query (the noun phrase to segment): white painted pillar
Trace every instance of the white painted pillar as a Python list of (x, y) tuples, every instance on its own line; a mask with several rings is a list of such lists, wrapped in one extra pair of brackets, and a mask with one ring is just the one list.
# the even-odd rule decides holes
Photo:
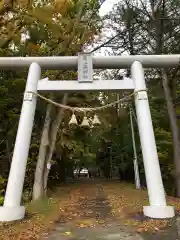
[(135, 102), (137, 117), (141, 145), (144, 165), (145, 171), (146, 180), (148, 192), (150, 206), (145, 206), (143, 210), (144, 210), (144, 215), (154, 218), (169, 218), (174, 217), (175, 213), (173, 207), (167, 206), (166, 202), (165, 193), (162, 180), (160, 168), (156, 146), (155, 139), (152, 122), (149, 105), (146, 89), (146, 85), (144, 77), (144, 72), (141, 62), (136, 61), (132, 64), (131, 69), (132, 77), (134, 81), (135, 87), (135, 92), (141, 90), (145, 90), (135, 94)]
[(41, 70), (40, 66), (36, 63), (32, 63), (29, 69), (25, 92), (24, 97), (19, 123), (16, 139), (12, 161), (8, 181), (5, 197), (4, 206), (0, 207), (0, 221), (11, 221), (21, 219), (25, 216), (25, 210), (24, 206), (21, 206), (21, 200), (24, 181), (27, 161), (28, 157), (30, 143), (34, 119), (36, 104), (36, 96), (30, 92), (37, 92), (38, 79), (40, 81)]
[(136, 189), (141, 189), (140, 179), (139, 170), (138, 162), (137, 157), (136, 145), (135, 138), (134, 128), (132, 116), (132, 108), (129, 109), (130, 117), (130, 121), (131, 129), (132, 137), (133, 149), (134, 155), (134, 159), (133, 164), (134, 162), (134, 167), (135, 179)]

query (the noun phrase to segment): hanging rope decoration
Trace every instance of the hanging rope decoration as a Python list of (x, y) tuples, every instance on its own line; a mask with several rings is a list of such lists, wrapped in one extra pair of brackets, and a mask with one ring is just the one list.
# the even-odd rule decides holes
[[(77, 126), (78, 124), (78, 122), (76, 118), (75, 112), (82, 112), (84, 113), (84, 117), (82, 122), (80, 126), (85, 128), (89, 128), (90, 126), (90, 122), (86, 116), (87, 112), (95, 112), (114, 106), (118, 103), (120, 103), (120, 107), (122, 108), (126, 108), (127, 106), (126, 102), (124, 105), (123, 101), (128, 100), (133, 96), (140, 92), (147, 92), (147, 90), (140, 90), (135, 92), (134, 92), (124, 97), (113, 102), (102, 106), (92, 108), (85, 107), (87, 108), (77, 107), (73, 107), (55, 102), (52, 100), (43, 96), (38, 93), (32, 92), (27, 92), (35, 95), (41, 99), (44, 100), (49, 103), (52, 104), (57, 107), (63, 108), (72, 112), (72, 115), (68, 125), (73, 126), (73, 125)], [(91, 123), (92, 123), (92, 126), (97, 126), (101, 124), (101, 123), (96, 113), (95, 114)]]
[(71, 118), (69, 122), (69, 125), (78, 125), (78, 124), (75, 114), (73, 113)]
[(85, 115), (82, 122), (80, 126), (84, 128), (89, 128), (90, 127), (89, 122), (89, 121), (86, 115)]

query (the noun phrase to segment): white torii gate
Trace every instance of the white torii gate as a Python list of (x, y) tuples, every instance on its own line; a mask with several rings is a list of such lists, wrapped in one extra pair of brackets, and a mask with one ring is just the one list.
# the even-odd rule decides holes
[[(93, 57), (89, 54), (79, 54), (79, 57), (0, 57), (0, 69), (9, 69), (13, 70), (30, 66), (26, 86), (19, 124), (16, 139), (9, 177), (5, 196), (4, 205), (0, 207), (0, 221), (11, 221), (24, 218), (25, 212), (25, 207), (21, 205), (21, 200), (27, 162), (35, 112), (36, 104), (36, 95), (37, 91), (61, 91), (65, 92), (74, 91), (135, 91), (135, 104), (140, 138), (147, 185), (149, 200), (149, 206), (143, 206), (144, 215), (153, 218), (172, 218), (175, 214), (173, 206), (167, 206), (160, 168), (151, 117), (144, 76), (143, 68), (165, 68), (178, 66), (180, 61), (180, 55), (147, 55), (121, 56), (99, 57)], [(102, 80), (93, 81), (92, 76), (92, 67), (102, 69), (114, 69), (131, 68), (132, 79), (115, 81), (107, 80)], [(78, 81), (55, 81), (41, 80), (41, 68), (44, 69), (78, 69)]]

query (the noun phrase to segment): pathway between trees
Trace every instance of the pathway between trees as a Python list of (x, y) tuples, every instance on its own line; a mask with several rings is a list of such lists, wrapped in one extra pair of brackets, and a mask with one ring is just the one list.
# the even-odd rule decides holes
[(29, 240), (36, 239), (47, 240), (99, 240), (143, 240), (180, 240), (180, 216), (178, 215), (180, 208), (180, 200), (172, 197), (167, 197), (168, 204), (175, 206), (177, 210), (177, 216), (169, 220), (153, 220), (146, 217), (142, 214), (142, 206), (147, 204), (148, 197), (146, 190), (135, 190), (134, 185), (116, 181), (92, 180), (90, 179), (85, 182), (79, 182), (72, 184), (61, 185), (54, 191), (49, 193), (49, 197), (38, 201), (32, 202), (27, 205), (27, 217), (21, 221), (0, 224), (0, 239), (5, 240), (17, 239), (20, 240)]
[[(89, 185), (84, 185), (83, 188), (80, 188), (80, 199), (74, 203), (73, 208), (77, 209), (75, 215), (76, 215), (75, 219), (68, 221), (70, 222), (65, 221), (60, 215), (59, 221), (57, 221), (55, 226), (53, 230), (47, 234), (47, 233), (42, 236), (42, 240), (46, 239), (53, 240), (96, 240), (100, 239), (105, 240), (120, 240), (118, 239), (127, 240), (141, 240), (143, 237), (130, 232), (130, 230), (125, 227), (121, 226), (120, 222), (113, 216), (111, 212), (111, 208), (106, 198), (101, 184), (96, 184), (95, 188), (93, 183), (93, 187), (89, 187)], [(70, 207), (66, 208), (69, 212), (74, 210)]]

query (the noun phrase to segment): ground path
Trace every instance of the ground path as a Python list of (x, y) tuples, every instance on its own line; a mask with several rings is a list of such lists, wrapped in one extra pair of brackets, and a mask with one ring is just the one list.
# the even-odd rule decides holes
[[(75, 212), (76, 217), (72, 220), (68, 222), (63, 220), (60, 215), (60, 217), (53, 230), (47, 234), (42, 235), (42, 239), (57, 240), (103, 240), (120, 240), (118, 239), (127, 240), (139, 240), (143, 239), (140, 235), (133, 233), (126, 227), (121, 226), (120, 222), (112, 215), (108, 200), (106, 198), (103, 190), (103, 186), (100, 184), (90, 185), (86, 184), (80, 188), (80, 194), (81, 198), (73, 205)], [(68, 211), (73, 211), (70, 207)]]
[(82, 181), (71, 184), (63, 184), (49, 193), (48, 198), (41, 199), (30, 203), (26, 205), (27, 213), (26, 217), (21, 221), (0, 224), (0, 240), (47, 240), (121, 240), (180, 240), (180, 218), (177, 213), (180, 212), (180, 199), (167, 196), (168, 204), (176, 207), (177, 216), (170, 220), (153, 220), (145, 217), (142, 213), (142, 207), (148, 204), (147, 190), (136, 190), (133, 184), (129, 184), (124, 182), (86, 179)]

